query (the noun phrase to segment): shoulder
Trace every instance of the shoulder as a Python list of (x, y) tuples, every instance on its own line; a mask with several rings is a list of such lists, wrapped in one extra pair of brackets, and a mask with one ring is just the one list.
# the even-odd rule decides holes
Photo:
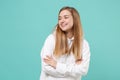
[(83, 44), (85, 45), (89, 45), (88, 41), (85, 39), (83, 39)]
[(89, 49), (89, 44), (87, 40), (85, 39), (83, 39), (83, 49)]
[(45, 41), (45, 42), (51, 44), (49, 43), (54, 43), (55, 41), (55, 37), (53, 33), (52, 33), (48, 35)]
[(90, 56), (90, 49), (88, 41), (85, 39), (83, 40), (82, 53), (83, 59), (89, 56)]
[(54, 40), (55, 38), (54, 34), (52, 33), (48, 35), (46, 39), (47, 40)]

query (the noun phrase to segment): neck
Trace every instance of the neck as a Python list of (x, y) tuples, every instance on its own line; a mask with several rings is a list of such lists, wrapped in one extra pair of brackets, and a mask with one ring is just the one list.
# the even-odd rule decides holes
[(73, 37), (73, 32), (71, 31), (67, 32), (66, 33), (68, 39), (69, 37), (69, 39)]

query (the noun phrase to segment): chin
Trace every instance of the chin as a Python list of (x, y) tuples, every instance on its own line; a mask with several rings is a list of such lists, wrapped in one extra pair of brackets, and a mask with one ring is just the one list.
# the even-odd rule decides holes
[(67, 30), (66, 29), (62, 29), (62, 31), (66, 32)]

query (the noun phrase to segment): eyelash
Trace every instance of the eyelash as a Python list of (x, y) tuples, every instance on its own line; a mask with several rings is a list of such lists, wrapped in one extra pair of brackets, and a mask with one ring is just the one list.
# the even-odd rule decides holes
[[(63, 18), (68, 19), (70, 17), (65, 17)], [(58, 20), (61, 20), (59, 17)]]
[(65, 19), (66, 19), (70, 17), (65, 17)]

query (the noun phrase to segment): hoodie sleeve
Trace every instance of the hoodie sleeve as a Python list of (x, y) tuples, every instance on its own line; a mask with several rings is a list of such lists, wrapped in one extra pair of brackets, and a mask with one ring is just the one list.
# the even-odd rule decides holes
[(54, 48), (55, 44), (55, 39), (53, 34), (49, 35), (45, 41), (44, 45), (41, 51), (41, 59), (42, 65), (41, 63), (42, 69), (42, 71), (47, 74), (53, 76), (58, 77), (62, 77), (63, 75), (58, 73), (56, 70), (57, 69), (55, 69), (49, 65), (44, 62), (43, 59), (43, 58), (47, 57), (45, 56), (47, 55), (51, 56), (53, 53)]

